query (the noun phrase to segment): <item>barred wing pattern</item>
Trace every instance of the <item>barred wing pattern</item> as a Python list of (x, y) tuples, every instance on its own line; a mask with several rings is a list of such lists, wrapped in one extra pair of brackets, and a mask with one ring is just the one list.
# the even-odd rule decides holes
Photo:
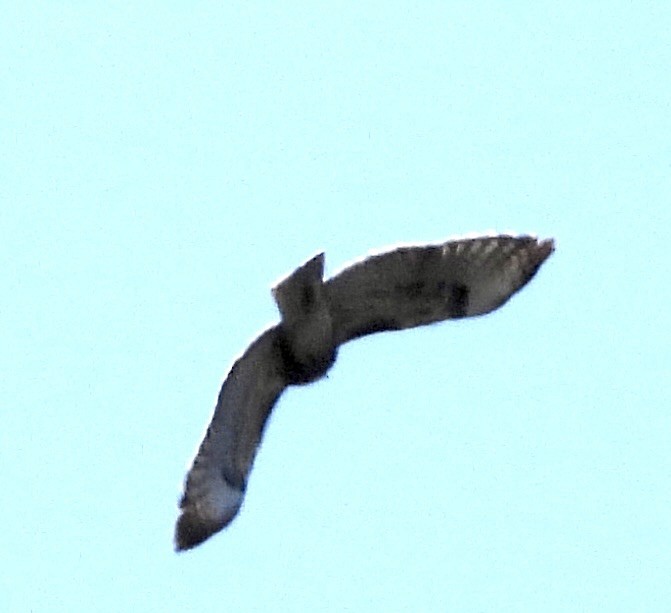
[(337, 344), (374, 332), (415, 327), (451, 319), (485, 314), (500, 306), (529, 281), (553, 250), (553, 241), (538, 242), (534, 237), (497, 236), (449, 241), (444, 244), (402, 248), (368, 258), (348, 268), (328, 281), (330, 311), (333, 318)]
[(176, 550), (193, 548), (228, 525), (240, 510), (253, 462), (270, 412), (284, 389), (290, 385), (303, 385), (323, 377), (335, 361), (338, 347), (345, 342), (373, 333), (421, 326), (449, 319), (482, 315), (497, 309), (529, 281), (554, 249), (553, 241), (524, 236), (501, 235), (448, 241), (442, 244), (400, 248), (364, 259), (323, 282), (324, 256), (319, 254), (301, 266), (272, 290), (282, 318), (280, 323), (264, 332), (234, 364), (224, 383), (210, 424), (187, 476), (175, 536)]

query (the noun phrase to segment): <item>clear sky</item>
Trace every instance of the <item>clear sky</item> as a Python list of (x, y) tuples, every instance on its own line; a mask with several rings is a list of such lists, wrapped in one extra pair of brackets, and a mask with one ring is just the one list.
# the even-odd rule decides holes
[[(6, 3), (0, 25), (0, 237), (0, 488), (0, 608), (3, 612), (236, 611), (671, 611), (671, 369), (669, 312), (671, 169), (671, 8), (668, 2), (581, 2), (470, 2), (274, 3)], [(182, 479), (209, 418), (223, 377), (250, 340), (278, 317), (269, 290), (273, 282), (321, 249), (329, 271), (382, 246), (492, 230), (554, 236), (558, 249), (530, 285), (500, 311), (486, 317), (366, 338), (343, 348), (329, 378), (311, 387), (289, 389), (275, 409), (253, 471), (244, 508), (231, 527), (192, 552), (174, 554), (172, 540)]]

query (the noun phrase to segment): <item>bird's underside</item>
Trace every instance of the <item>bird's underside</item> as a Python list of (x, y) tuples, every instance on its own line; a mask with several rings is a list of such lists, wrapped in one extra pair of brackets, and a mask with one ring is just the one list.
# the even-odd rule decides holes
[(483, 315), (499, 307), (530, 280), (554, 249), (553, 241), (524, 236), (502, 235), (449, 241), (442, 244), (400, 248), (364, 259), (323, 282), (324, 256), (319, 254), (300, 267), (276, 286), (272, 292), (281, 314), (280, 323), (262, 333), (233, 365), (222, 387), (213, 417), (187, 476), (175, 533), (176, 550), (193, 548), (228, 525), (240, 510), (251, 468), (270, 412), (286, 386), (310, 383), (324, 376), (335, 361), (338, 347), (350, 340), (373, 333), (421, 326), (449, 319)]

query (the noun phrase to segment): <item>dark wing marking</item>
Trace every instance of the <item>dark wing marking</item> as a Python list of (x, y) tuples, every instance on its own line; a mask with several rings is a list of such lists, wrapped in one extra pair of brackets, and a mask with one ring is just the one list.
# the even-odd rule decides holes
[(184, 495), (180, 503), (181, 513), (176, 525), (175, 542), (177, 550), (190, 549), (230, 523), (236, 515), (242, 503), (248, 478), (265, 425), (272, 408), (286, 386), (279, 346), (279, 327), (273, 327), (261, 335), (234, 364), (225, 381), (220, 393), (213, 417), (187, 476)]
[(554, 248), (552, 240), (539, 241), (529, 236), (516, 237), (501, 236), (449, 241), (440, 245), (404, 247), (366, 259), (346, 269), (328, 281), (326, 285), (336, 344), (341, 344), (364, 335), (385, 331), (415, 327), (448, 319), (486, 314), (500, 306), (529, 281)]

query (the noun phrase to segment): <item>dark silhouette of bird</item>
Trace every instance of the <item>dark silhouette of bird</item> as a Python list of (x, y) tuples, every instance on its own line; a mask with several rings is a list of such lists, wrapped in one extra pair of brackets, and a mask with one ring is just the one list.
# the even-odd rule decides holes
[(288, 386), (308, 384), (323, 377), (335, 362), (339, 346), (351, 340), (374, 333), (416, 327), (446, 320), (482, 315), (497, 309), (529, 282), (554, 249), (554, 241), (525, 236), (500, 235), (447, 241), (443, 244), (403, 247), (363, 259), (328, 280), (323, 280), (324, 254), (315, 255), (271, 290), (281, 315), (281, 322), (262, 333), (233, 365), (222, 387), (211, 422), (186, 478), (175, 535), (177, 551), (194, 547), (228, 525), (240, 510), (255, 456), (268, 418), (279, 397)]

